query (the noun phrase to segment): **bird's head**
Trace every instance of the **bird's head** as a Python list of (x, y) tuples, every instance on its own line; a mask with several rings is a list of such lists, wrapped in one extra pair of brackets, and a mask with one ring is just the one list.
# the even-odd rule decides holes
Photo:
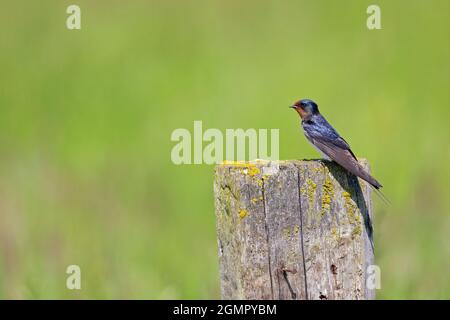
[(317, 104), (313, 101), (309, 99), (303, 99), (298, 101), (293, 105), (289, 107), (292, 108), (296, 110), (302, 119), (309, 118), (314, 115), (319, 114), (319, 112)]

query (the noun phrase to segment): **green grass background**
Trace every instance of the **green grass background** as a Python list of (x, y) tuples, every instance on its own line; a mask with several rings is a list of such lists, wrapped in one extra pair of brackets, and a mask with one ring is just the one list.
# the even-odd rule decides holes
[[(344, 135), (358, 156), (369, 158), (374, 175), (385, 185), (384, 191), (393, 203), (388, 208), (375, 198), (375, 226), (376, 260), (382, 271), (382, 289), (378, 291), (378, 298), (450, 298), (450, 204), (449, 200), (450, 120), (450, 1), (375, 1), (382, 9), (382, 30), (370, 31), (366, 28), (366, 9), (373, 1), (239, 1), (235, 0), (151, 1), (1, 1), (0, 31), (0, 298), (185, 298), (200, 299), (219, 298), (219, 288), (212, 186), (213, 165), (174, 166), (170, 159), (172, 130), (180, 128), (192, 129), (194, 120), (202, 120), (204, 128), (280, 128), (280, 158), (285, 159), (312, 158), (318, 156), (302, 136), (297, 115), (286, 107), (298, 98), (316, 99), (324, 115)], [(82, 9), (82, 31), (68, 31), (65, 26), (67, 5), (77, 3)], [(78, 264), (82, 272), (82, 291), (66, 290), (67, 265)]]

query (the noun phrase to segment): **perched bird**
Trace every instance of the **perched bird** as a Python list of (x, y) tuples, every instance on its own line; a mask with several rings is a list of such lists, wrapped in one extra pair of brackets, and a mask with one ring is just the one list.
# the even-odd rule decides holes
[(297, 111), (301, 118), (301, 125), (308, 141), (328, 160), (333, 160), (351, 173), (366, 181), (377, 190), (383, 186), (361, 166), (357, 160), (349, 145), (328, 122), (320, 113), (317, 104), (313, 101), (308, 99), (304, 99), (297, 102), (290, 107)]

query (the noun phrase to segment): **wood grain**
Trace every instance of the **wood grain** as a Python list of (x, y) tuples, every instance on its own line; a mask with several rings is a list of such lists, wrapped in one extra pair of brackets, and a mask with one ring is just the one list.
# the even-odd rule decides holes
[[(367, 185), (334, 163), (322, 160), (273, 162), (263, 161), (226, 163), (216, 166), (214, 183), (215, 205), (219, 255), (221, 294), (223, 299), (375, 299), (375, 292), (366, 288), (366, 267), (374, 263), (372, 232), (372, 220), (371, 190)], [(360, 161), (368, 171), (368, 163), (364, 160)]]

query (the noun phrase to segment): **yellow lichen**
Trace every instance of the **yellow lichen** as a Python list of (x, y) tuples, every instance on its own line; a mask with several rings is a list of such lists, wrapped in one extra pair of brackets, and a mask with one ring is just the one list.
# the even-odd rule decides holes
[(260, 172), (259, 168), (254, 165), (250, 165), (248, 168), (248, 172), (249, 176), (253, 177), (254, 176), (260, 173)]
[(260, 170), (255, 164), (244, 161), (230, 161), (224, 160), (221, 165), (225, 165), (230, 166), (241, 168), (240, 172), (246, 175), (248, 174), (251, 178), (252, 177), (260, 173)]
[(361, 235), (361, 227), (358, 223), (357, 227), (356, 225), (354, 229), (353, 227), (352, 233), (350, 234), (352, 234), (352, 238), (356, 237), (357, 236)]
[(350, 193), (345, 191), (344, 190), (343, 194), (345, 205), (345, 209), (350, 223), (359, 223), (360, 221), (360, 217), (358, 213), (357, 207), (352, 198)]
[(338, 229), (336, 227), (332, 227), (330, 231), (331, 233), (332, 238), (336, 241), (339, 241), (340, 235)]
[(309, 201), (312, 202), (314, 198), (316, 187), (317, 189), (317, 186), (315, 182), (308, 178), (306, 181), (307, 182), (308, 198)]
[(222, 163), (222, 165), (226, 165), (233, 166), (241, 167), (245, 166), (244, 167), (248, 165), (248, 163), (244, 161), (234, 161), (224, 160)]
[(263, 199), (263, 198), (261, 195), (260, 197), (254, 198), (253, 197), (250, 201), (254, 204), (258, 202), (258, 201), (262, 201)]
[(331, 205), (331, 201), (334, 195), (334, 190), (332, 181), (328, 175), (327, 176), (323, 184), (322, 199), (322, 216), (329, 212)]
[(317, 174), (321, 173), (322, 169), (319, 165), (318, 167), (314, 167), (313, 170), (313, 171)]
[(258, 184), (261, 188), (263, 185), (265, 180), (269, 179), (270, 176), (268, 174), (264, 174), (261, 178), (261, 179), (258, 180)]
[(305, 194), (306, 190), (307, 189), (303, 186), (300, 187), (300, 192), (302, 195)]
[(243, 209), (242, 208), (239, 212), (239, 217), (242, 219), (246, 217), (248, 213), (247, 210)]
[(305, 183), (300, 187), (300, 191), (302, 195), (306, 195), (307, 199), (308, 207), (306, 211), (306, 215), (311, 218), (314, 214), (314, 201), (316, 193), (317, 186), (315, 182), (310, 178), (309, 177), (305, 177)]

